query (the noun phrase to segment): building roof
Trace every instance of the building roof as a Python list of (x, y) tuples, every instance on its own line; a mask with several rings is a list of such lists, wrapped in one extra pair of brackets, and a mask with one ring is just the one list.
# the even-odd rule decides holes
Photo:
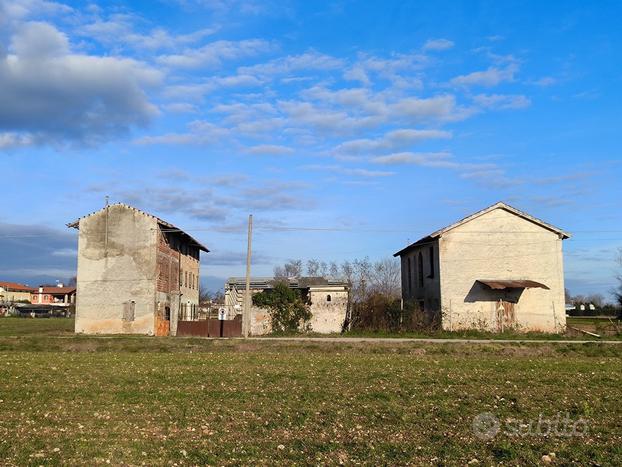
[(502, 209), (560, 235), (562, 239), (570, 238), (570, 234), (556, 227), (530, 215), (507, 204), (502, 202), (498, 202), (490, 206), (466, 217), (452, 224), (434, 232), (407, 246), (393, 255), (395, 257), (399, 256), (405, 253), (415, 246), (430, 242), (441, 236), (445, 233), (451, 230), (492, 211), (498, 209)]
[(8, 291), (21, 292), (32, 292), (36, 289), (23, 284), (12, 282), (0, 281), (0, 287)]
[[(206, 253), (210, 251), (205, 246), (188, 234), (174, 225), (156, 216), (124, 203), (115, 203), (108, 206), (108, 207), (119, 206), (132, 210), (141, 214), (152, 218), (156, 220), (158, 224), (164, 227), (168, 230), (177, 232), (186, 237), (192, 243)], [(83, 219), (104, 211), (106, 207), (81, 217), (72, 222), (68, 223), (67, 227), (79, 229), (79, 222)]]
[[(277, 283), (281, 281), (287, 281), (290, 288), (300, 288), (321, 287), (325, 286), (334, 287), (348, 287), (349, 283), (343, 279), (330, 277), (304, 277), (283, 279), (271, 277), (252, 277), (250, 281), (250, 289), (267, 289), (271, 288)], [(245, 288), (245, 277), (232, 277), (227, 280), (226, 285), (230, 286), (234, 285), (238, 288)]]
[[(42, 289), (41, 293), (48, 294), (71, 294), (76, 291), (76, 287), (64, 286), (63, 287), (57, 286), (41, 286), (40, 289)], [(39, 293), (37, 288), (34, 293)]]

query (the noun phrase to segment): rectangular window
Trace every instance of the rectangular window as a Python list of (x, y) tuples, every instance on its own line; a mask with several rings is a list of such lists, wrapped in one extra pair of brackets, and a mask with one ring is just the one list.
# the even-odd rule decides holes
[(434, 259), (434, 247), (430, 245), (429, 250), (430, 272), (429, 276), (430, 278), (434, 278), (435, 274)]
[(407, 259), (407, 264), (408, 284), (408, 291), (410, 295), (412, 292), (412, 276), (411, 259), (409, 256)]
[(184, 286), (187, 287), (188, 285), (188, 273), (186, 270), (184, 273)]
[(419, 287), (422, 288), (424, 287), (424, 277), (423, 256), (421, 252), (422, 251), (419, 251), (418, 255), (418, 259), (417, 264), (418, 262), (418, 279)]
[(123, 321), (131, 322), (134, 321), (135, 317), (135, 301), (131, 301), (125, 302), (123, 305), (123, 318), (122, 316)]

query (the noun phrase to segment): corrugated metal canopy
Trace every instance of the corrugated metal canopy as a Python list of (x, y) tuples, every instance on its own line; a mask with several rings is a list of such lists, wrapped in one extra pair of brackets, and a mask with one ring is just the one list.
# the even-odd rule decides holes
[(549, 287), (541, 283), (535, 281), (529, 280), (491, 280), (489, 279), (485, 280), (481, 279), (477, 281), (493, 289), (520, 288), (540, 288), (544, 289), (549, 290)]

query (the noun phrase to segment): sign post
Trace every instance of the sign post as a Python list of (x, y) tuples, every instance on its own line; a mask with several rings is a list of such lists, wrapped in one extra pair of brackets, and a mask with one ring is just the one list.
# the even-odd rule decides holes
[(220, 307), (218, 313), (218, 318), (220, 326), (220, 336), (222, 339), (224, 332), (224, 321), (226, 317), (226, 310), (224, 307)]

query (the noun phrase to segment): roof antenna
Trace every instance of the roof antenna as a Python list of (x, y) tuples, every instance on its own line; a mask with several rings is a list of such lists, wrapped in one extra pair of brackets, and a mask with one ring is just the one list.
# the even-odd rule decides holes
[(108, 207), (109, 205), (109, 197), (107, 194), (105, 197), (105, 207)]

